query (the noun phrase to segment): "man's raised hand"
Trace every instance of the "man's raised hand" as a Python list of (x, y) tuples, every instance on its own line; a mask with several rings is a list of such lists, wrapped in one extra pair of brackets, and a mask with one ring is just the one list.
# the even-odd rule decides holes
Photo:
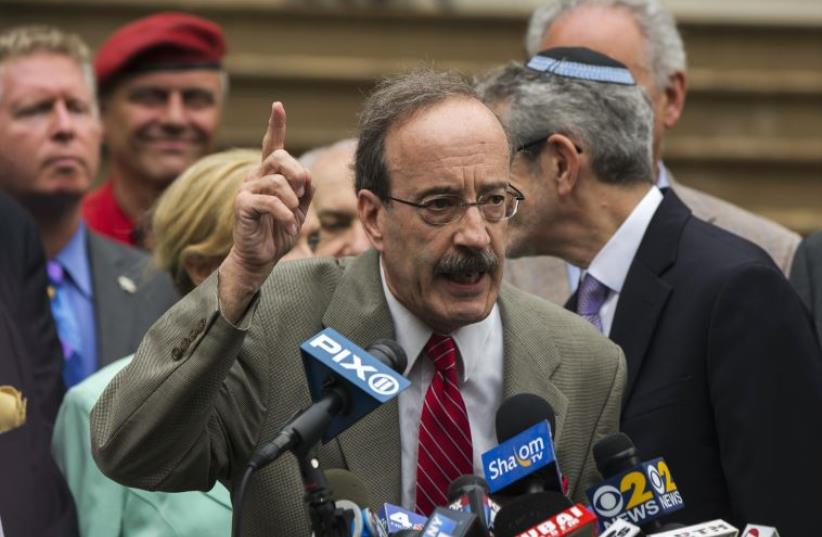
[(274, 102), (272, 107), (267, 129), (263, 139), (261, 164), (246, 177), (235, 199), (233, 241), (232, 249), (220, 268), (220, 286), (219, 293), (222, 313), (230, 321), (235, 322), (241, 318), (251, 299), (270, 273), (277, 261), (290, 250), (296, 242), (313, 193), (309, 172), (284, 150), (286, 131), (286, 114), (281, 102)]

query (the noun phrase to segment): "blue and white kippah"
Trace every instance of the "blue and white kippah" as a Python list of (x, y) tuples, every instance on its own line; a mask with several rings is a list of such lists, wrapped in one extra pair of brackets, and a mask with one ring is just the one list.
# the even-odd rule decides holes
[(553, 74), (561, 77), (625, 85), (636, 85), (635, 80), (625, 65), (603, 54), (584, 47), (558, 47), (543, 51), (534, 56), (527, 62), (526, 67), (534, 71)]

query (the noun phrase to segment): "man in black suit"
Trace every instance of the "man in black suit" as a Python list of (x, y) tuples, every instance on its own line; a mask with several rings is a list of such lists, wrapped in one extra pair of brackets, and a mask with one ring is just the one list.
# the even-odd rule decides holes
[(822, 231), (818, 231), (803, 239), (797, 249), (790, 276), (791, 282), (810, 311), (815, 323), (820, 344), (822, 344)]
[(34, 217), (48, 258), (53, 310), (65, 357), (64, 380), (70, 386), (101, 367), (135, 350), (147, 328), (178, 298), (169, 275), (147, 270), (147, 257), (142, 253), (90, 232), (81, 218), (81, 202), (98, 170), (101, 134), (88, 48), (78, 36), (43, 27), (17, 27), (0, 33), (0, 188), (21, 203)]
[[(652, 109), (624, 65), (588, 49), (551, 49), (529, 60), (527, 67), (512, 64), (492, 74), (480, 88), (502, 117), (518, 150), (513, 163), (513, 181), (527, 197), (518, 220), (512, 220), (510, 249), (527, 254), (556, 255), (584, 269), (579, 290), (567, 304), (624, 348), (628, 365), (628, 381), (622, 407), (621, 428), (634, 440), (643, 459), (665, 456), (686, 506), (670, 518), (691, 524), (721, 517), (737, 525), (752, 522), (774, 525), (786, 535), (811, 535), (816, 525), (815, 511), (822, 468), (817, 448), (822, 442), (822, 421), (813, 417), (822, 404), (822, 360), (809, 317), (795, 292), (767, 254), (751, 243), (694, 217), (673, 191), (662, 192), (654, 185), (651, 152)], [(810, 410), (811, 420), (794, 414)]]
[(5, 388), (3, 397), (27, 399), (25, 413), (14, 416), (0, 416), (0, 422), (5, 424), (0, 433), (0, 526), (8, 537), (22, 535), (52, 537), (77, 535), (74, 506), (68, 489), (50, 454), (50, 440), (52, 425), (64, 391), (61, 376), (62, 357), (46, 293), (45, 261), (36, 228), (23, 209), (0, 193), (0, 280), (0, 382)]

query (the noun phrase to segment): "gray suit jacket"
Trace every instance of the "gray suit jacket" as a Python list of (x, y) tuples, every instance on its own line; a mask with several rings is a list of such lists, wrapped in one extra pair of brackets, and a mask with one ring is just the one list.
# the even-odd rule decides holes
[(797, 250), (790, 277), (791, 282), (814, 318), (818, 339), (822, 345), (822, 231), (818, 231), (802, 241)]
[[(170, 491), (211, 488), (216, 478), (231, 486), (237, 483), (255, 446), (272, 438), (293, 414), (311, 403), (297, 346), (327, 325), (364, 347), (377, 338), (394, 338), (394, 329), (380, 280), (377, 253), (373, 250), (353, 259), (314, 259), (278, 264), (238, 328), (227, 322), (218, 311), (215, 275), (183, 299), (149, 331), (133, 362), (113, 379), (92, 412), (92, 447), (99, 466), (107, 475), (129, 486)], [(505, 285), (500, 294), (499, 303), (504, 331), (504, 397), (521, 391), (539, 394), (551, 404), (557, 415), (556, 443), (559, 461), (568, 478), (571, 493), (579, 499), (598, 476), (590, 449), (599, 438), (616, 431), (626, 371), (621, 350), (574, 314)], [(319, 449), (323, 466), (348, 468), (367, 484), (373, 503), (401, 501), (399, 408), (395, 401), (382, 406)], [(309, 535), (298, 468), (293, 457), (287, 454), (254, 476), (244, 506), (247, 535)]]
[[(776, 223), (740, 208), (716, 197), (678, 183), (669, 170), (668, 177), (672, 189), (691, 210), (696, 217), (740, 236), (760, 246), (772, 257), (777, 265), (787, 276), (790, 272), (795, 253), (800, 241), (800, 235)], [(560, 259), (552, 256), (534, 256), (507, 260), (505, 279), (518, 288), (559, 304), (564, 304), (571, 294), (564, 262)]]
[(90, 259), (96, 328), (98, 369), (134, 352), (150, 326), (175, 303), (179, 296), (168, 273), (151, 269), (149, 257), (139, 250), (116, 242), (89, 230), (87, 237), (88, 254)]

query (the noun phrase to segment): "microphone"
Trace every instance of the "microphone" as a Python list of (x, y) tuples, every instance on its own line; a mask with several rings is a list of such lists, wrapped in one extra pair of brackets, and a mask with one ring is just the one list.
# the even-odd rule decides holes
[(503, 402), (497, 412), (496, 419), (496, 428), (499, 445), (482, 455), (484, 473), (490, 492), (496, 494), (500, 493), (509, 497), (549, 490), (564, 492), (552, 439), (555, 422), (555, 414), (549, 403), (537, 395), (522, 393), (510, 397)]
[(399, 506), (388, 503), (384, 503), (380, 509), (379, 514), (379, 519), (386, 530), (392, 536), (400, 534), (405, 530), (416, 532), (423, 529), (428, 520), (428, 518), (411, 511), (406, 510)]
[(649, 534), (648, 537), (736, 537), (739, 533), (738, 529), (721, 519), (717, 519), (712, 521), (691, 525), (668, 531), (657, 533)]
[(640, 461), (635, 446), (629, 437), (623, 433), (615, 433), (599, 441), (593, 448), (593, 455), (598, 468), (605, 480), (585, 491), (600, 522), (600, 529), (605, 529), (616, 520), (620, 518), (640, 527), (646, 532), (663, 530), (662, 526), (658, 519), (666, 515), (684, 508), (684, 501), (663, 458), (658, 458), (645, 462)]
[(449, 503), (448, 508), (459, 511), (473, 513), (478, 516), (481, 524), (484, 528), (491, 528), (495, 517), (500, 507), (488, 497), (488, 483), (480, 476), (469, 474), (458, 478), (449, 485), (447, 495)]
[(748, 524), (743, 531), (741, 537), (779, 537), (779, 534), (776, 528), (768, 526), (764, 526), (758, 525)]
[(555, 421), (554, 411), (544, 399), (532, 394), (517, 394), (503, 402), (496, 415), (497, 436), (500, 444), (482, 455), (484, 473), (491, 493), (503, 493), (505, 500), (493, 523), (495, 536), (514, 536), (572, 506), (571, 502), (565, 497), (552, 440), (552, 432)]
[(348, 512), (352, 514), (349, 537), (387, 537), (388, 533), (375, 514), (368, 507), (370, 503), (370, 496), (365, 485), (361, 479), (348, 470), (333, 468), (325, 472), (328, 485), (335, 500), (335, 507), (342, 512)]
[(258, 469), (273, 461), (284, 451), (306, 451), (321, 439), (326, 443), (380, 405), (393, 399), (411, 383), (396, 371), (405, 371), (407, 359), (403, 350), (397, 343), (389, 340), (379, 340), (364, 350), (331, 328), (326, 328), (302, 344), (300, 348), (313, 404), (294, 417), (274, 439), (257, 450), (249, 461), (249, 467)]
[(423, 529), (417, 534), (423, 537), (483, 537), (488, 535), (487, 530), (481, 526), (479, 519), (475, 514), (452, 510), (440, 507), (437, 507), (432, 513)]
[[(567, 508), (523, 531), (511, 535), (517, 537), (596, 537), (597, 533), (597, 517), (581, 503)], [(501, 537), (509, 534), (495, 533), (496, 537)]]

